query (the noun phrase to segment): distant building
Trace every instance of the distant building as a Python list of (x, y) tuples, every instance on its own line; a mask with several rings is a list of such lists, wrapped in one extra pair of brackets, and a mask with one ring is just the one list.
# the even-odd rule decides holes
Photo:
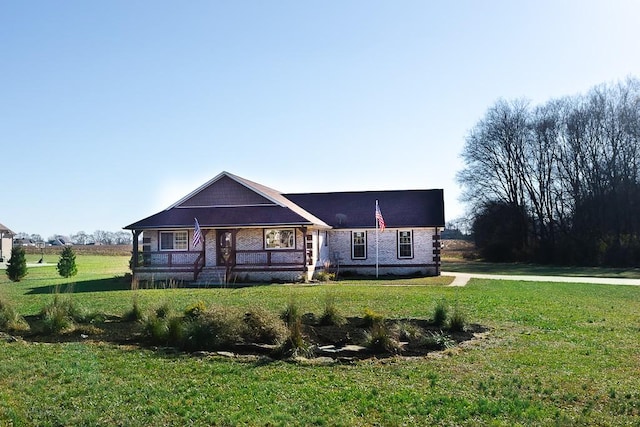
[(24, 247), (29, 246), (33, 247), (36, 246), (36, 241), (32, 239), (28, 238), (14, 238), (13, 241), (13, 246), (22, 246)]
[(47, 243), (52, 246), (72, 246), (73, 244), (71, 241), (71, 239), (65, 236), (57, 236), (57, 237), (48, 241)]

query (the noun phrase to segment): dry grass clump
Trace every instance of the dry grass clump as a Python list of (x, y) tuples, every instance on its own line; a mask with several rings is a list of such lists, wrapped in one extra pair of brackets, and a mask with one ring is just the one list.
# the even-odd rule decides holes
[(260, 309), (254, 309), (247, 311), (221, 306), (205, 307), (203, 303), (198, 302), (185, 310), (183, 315), (171, 315), (172, 311), (169, 305), (165, 304), (153, 310), (144, 322), (146, 335), (151, 342), (156, 344), (171, 346), (189, 351), (196, 351), (200, 350), (209, 351), (231, 348), (239, 344), (254, 343), (275, 344), (281, 342), (286, 337), (286, 328), (280, 319)]
[(9, 332), (24, 331), (29, 329), (28, 325), (25, 321), (23, 317), (18, 314), (13, 307), (7, 300), (0, 298), (0, 330), (4, 330)]

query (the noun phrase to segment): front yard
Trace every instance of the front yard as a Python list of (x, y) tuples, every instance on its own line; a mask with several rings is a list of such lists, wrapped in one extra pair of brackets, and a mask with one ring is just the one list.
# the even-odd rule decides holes
[(490, 330), (475, 340), (421, 357), (398, 356), (353, 360), (346, 362), (295, 362), (259, 357), (235, 357), (189, 353), (129, 343), (75, 341), (57, 343), (3, 339), (0, 343), (0, 425), (476, 425), (640, 425), (640, 287), (472, 280), (465, 288), (449, 288), (446, 279), (422, 279), (343, 282), (319, 285), (276, 285), (229, 289), (158, 289), (130, 291), (124, 278), (128, 257), (78, 257), (79, 273), (72, 282), (56, 277), (55, 266), (32, 268), (23, 282), (15, 284), (0, 276), (0, 296), (24, 316), (33, 316), (54, 299), (55, 290), (72, 289), (73, 293), (64, 296), (93, 311), (119, 316), (131, 308), (134, 297), (145, 312), (168, 302), (178, 312), (201, 300), (208, 305), (244, 308), (258, 307), (278, 314), (294, 299), (304, 313), (321, 313), (329, 293), (341, 313), (349, 317), (362, 317), (367, 307), (389, 319), (431, 318), (437, 303), (442, 301), (462, 311), (469, 322), (486, 326)]

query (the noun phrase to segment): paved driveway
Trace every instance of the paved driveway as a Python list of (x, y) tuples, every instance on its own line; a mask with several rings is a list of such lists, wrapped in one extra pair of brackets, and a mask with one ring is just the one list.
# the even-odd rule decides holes
[(588, 277), (547, 276), (519, 275), (496, 275), (486, 274), (466, 273), (450, 272), (442, 271), (441, 276), (455, 276), (455, 280), (449, 286), (465, 286), (471, 278), (476, 278), (498, 280), (531, 281), (542, 282), (582, 283), (604, 284), (611, 285), (631, 285), (640, 286), (640, 279), (612, 278)]

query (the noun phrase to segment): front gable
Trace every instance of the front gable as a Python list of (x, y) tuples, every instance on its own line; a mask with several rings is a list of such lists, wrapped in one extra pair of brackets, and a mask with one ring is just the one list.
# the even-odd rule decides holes
[(192, 228), (196, 218), (201, 226), (210, 228), (296, 226), (313, 226), (323, 228), (329, 228), (327, 224), (283, 196), (277, 191), (257, 183), (238, 177), (227, 172), (223, 172), (184, 197), (163, 211), (125, 227), (132, 230), (155, 229), (175, 229)]
[(228, 174), (223, 174), (176, 203), (173, 207), (214, 207), (275, 205), (275, 203), (253, 190), (233, 179)]

